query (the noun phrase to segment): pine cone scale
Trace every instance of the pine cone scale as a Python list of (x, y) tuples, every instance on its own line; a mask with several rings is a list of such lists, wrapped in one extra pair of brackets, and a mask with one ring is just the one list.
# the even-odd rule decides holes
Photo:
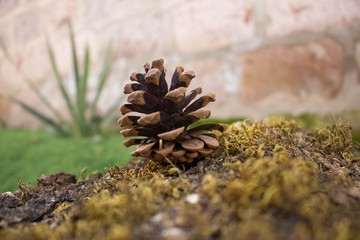
[(146, 73), (145, 78), (146, 83), (152, 83), (156, 85), (159, 85), (159, 80), (161, 73), (161, 71), (160, 70), (156, 68), (153, 68), (151, 69)]
[(185, 115), (189, 113), (193, 112), (201, 108), (206, 106), (209, 102), (214, 102), (215, 100), (215, 94), (210, 94), (201, 97), (195, 101), (184, 110), (183, 114)]
[(164, 144), (164, 147), (160, 149), (155, 149), (154, 152), (158, 154), (166, 156), (170, 154), (172, 151), (175, 145), (175, 143), (166, 142), (168, 143)]
[(124, 116), (124, 117), (119, 119), (118, 122), (121, 127), (128, 126), (133, 126), (137, 124), (139, 118), (140, 120), (140, 117), (138, 116)]
[(215, 149), (219, 146), (219, 142), (214, 138), (206, 135), (198, 134), (200, 135), (195, 135), (196, 138), (197, 136), (197, 138), (202, 140), (210, 149)]
[(190, 92), (190, 94), (186, 95), (182, 102), (182, 103), (180, 107), (181, 112), (196, 96), (202, 93), (202, 91), (201, 87), (199, 87), (195, 89)]
[(187, 139), (180, 141), (179, 142), (184, 149), (193, 152), (198, 151), (204, 148), (204, 142), (198, 139), (193, 138), (191, 139)]
[(178, 158), (185, 155), (186, 151), (187, 150), (181, 149), (180, 150), (176, 150), (172, 151), (171, 156), (176, 157), (174, 158)]
[(131, 154), (131, 155), (135, 155), (140, 156), (138, 155), (145, 156), (150, 156), (151, 151), (149, 150), (157, 143), (155, 142), (151, 142), (153, 143), (148, 143), (140, 145), (138, 145), (138, 146)]
[(157, 112), (141, 117), (137, 120), (137, 124), (144, 126), (153, 125), (158, 124), (160, 122), (161, 116), (160, 112)]
[(163, 133), (157, 135), (158, 137), (164, 140), (171, 141), (177, 139), (180, 135), (180, 134), (184, 132), (185, 127), (181, 127), (176, 129)]
[(152, 61), (151, 67), (152, 69), (156, 68), (157, 69), (161, 72), (164, 72), (164, 60), (162, 59), (159, 59)]
[(172, 77), (170, 89), (170, 91), (175, 89), (175, 87), (177, 84), (179, 80), (180, 76), (184, 71), (184, 69), (180, 66), (178, 67), (176, 67), (175, 71)]
[(179, 118), (175, 124), (175, 127), (177, 127), (185, 125), (187, 126), (199, 120), (206, 119), (210, 116), (211, 112), (210, 110), (200, 109), (196, 111), (188, 114)]
[(134, 146), (132, 145), (137, 145), (141, 143), (142, 139), (128, 139), (124, 141), (123, 140), (123, 145), (127, 147)]

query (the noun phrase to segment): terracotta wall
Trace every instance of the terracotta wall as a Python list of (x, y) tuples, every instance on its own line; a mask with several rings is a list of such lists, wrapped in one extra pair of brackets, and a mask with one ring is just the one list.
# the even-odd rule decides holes
[[(12, 95), (42, 110), (47, 110), (24, 83), (25, 75), (36, 83), (47, 97), (66, 114), (66, 107), (57, 88), (47, 54), (45, 40), (47, 36), (54, 46), (61, 74), (66, 77), (69, 88), (73, 91), (70, 47), (66, 23), (68, 17), (73, 23), (80, 56), (86, 44), (90, 45), (91, 59), (90, 98), (94, 94), (95, 80), (99, 73), (103, 57), (109, 42), (113, 44), (115, 59), (109, 84), (102, 97), (99, 111), (105, 111), (111, 101), (122, 93), (122, 87), (132, 71), (140, 71), (144, 62), (161, 57), (165, 59), (169, 74), (178, 65), (194, 70), (197, 76), (192, 83), (192, 87), (203, 86), (203, 92), (216, 92), (217, 100), (211, 107), (214, 117), (225, 117), (248, 116), (258, 119), (270, 113), (283, 112), (328, 112), (349, 109), (360, 109), (360, 0), (164, 0), (31, 0), (0, 0), (0, 36), (14, 60), (13, 65), (0, 52), (0, 93), (2, 97)], [(9, 126), (40, 126), (39, 122), (15, 105), (0, 97), (0, 119)]]

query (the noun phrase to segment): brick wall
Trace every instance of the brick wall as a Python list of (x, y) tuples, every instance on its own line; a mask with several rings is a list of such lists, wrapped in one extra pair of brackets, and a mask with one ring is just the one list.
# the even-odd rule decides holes
[[(270, 113), (285, 112), (299, 113), (304, 112), (328, 112), (349, 109), (360, 109), (360, 0), (171, 0), (102, 0), (31, 0), (0, 0), (0, 37), (14, 58), (13, 65), (0, 52), (0, 94), (4, 96), (13, 95), (42, 110), (46, 109), (24, 83), (25, 74), (37, 84), (45, 95), (52, 99), (55, 106), (65, 111), (65, 105), (57, 88), (47, 55), (45, 40), (49, 38), (54, 47), (60, 71), (68, 80), (68, 87), (73, 90), (70, 47), (66, 23), (68, 17), (73, 23), (80, 57), (86, 44), (90, 46), (91, 58), (90, 98), (94, 93), (96, 80), (108, 43), (112, 41), (115, 57), (114, 67), (109, 84), (101, 100), (101, 111), (105, 111), (109, 102), (120, 94), (123, 86), (131, 72), (141, 70), (142, 63), (160, 57), (165, 59), (170, 74), (178, 64), (195, 71), (197, 76), (192, 83), (192, 87), (203, 86), (203, 92), (215, 92), (218, 100), (210, 106), (215, 117), (249, 116), (258, 120)], [(39, 122), (16, 106), (0, 98), (0, 118), (10, 126), (38, 126)]]

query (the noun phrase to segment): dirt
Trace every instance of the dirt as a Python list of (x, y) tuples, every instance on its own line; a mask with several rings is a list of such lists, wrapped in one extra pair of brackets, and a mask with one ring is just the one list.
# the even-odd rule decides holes
[(24, 222), (38, 222), (53, 218), (52, 211), (58, 206), (65, 202), (80, 204), (83, 198), (90, 196), (94, 185), (95, 179), (91, 179), (77, 183), (75, 175), (62, 172), (46, 175), (48, 176), (43, 176), (37, 180), (37, 187), (19, 185), (20, 190), (12, 193), (10, 192), (0, 194), (0, 227), (4, 227), (4, 224), (11, 226)]

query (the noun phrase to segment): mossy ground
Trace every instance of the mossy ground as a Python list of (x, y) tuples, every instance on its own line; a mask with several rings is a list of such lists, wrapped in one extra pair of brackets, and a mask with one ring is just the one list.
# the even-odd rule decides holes
[[(58, 192), (55, 196), (57, 203), (40, 217), (31, 221), (25, 219), (9, 225), (3, 218), (0, 239), (360, 239), (360, 158), (354, 154), (355, 150), (352, 140), (350, 127), (344, 123), (326, 126), (310, 132), (304, 130), (295, 123), (275, 118), (258, 122), (242, 122), (231, 125), (227, 131), (219, 135), (220, 147), (213, 155), (193, 166), (164, 166), (151, 161), (137, 160), (125, 168), (114, 167), (101, 177), (62, 186), (57, 185), (40, 188), (23, 188), (12, 196), (2, 195), (0, 201), (11, 200), (14, 210), (33, 200), (41, 192), (47, 191)], [(8, 206), (2, 205), (3, 210)]]

